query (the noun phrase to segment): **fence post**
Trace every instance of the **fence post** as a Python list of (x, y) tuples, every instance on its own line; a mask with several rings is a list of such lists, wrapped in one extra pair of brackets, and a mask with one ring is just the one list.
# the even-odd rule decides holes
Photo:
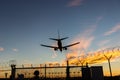
[(45, 65), (45, 80), (46, 80), (46, 63)]
[(69, 70), (70, 66), (69, 68), (69, 61), (67, 59), (67, 63), (66, 72), (67, 76), (66, 74), (66, 80), (69, 80), (70, 76), (69, 72), (70, 74)]
[(6, 80), (7, 80), (7, 77), (8, 73), (5, 73), (5, 76)]

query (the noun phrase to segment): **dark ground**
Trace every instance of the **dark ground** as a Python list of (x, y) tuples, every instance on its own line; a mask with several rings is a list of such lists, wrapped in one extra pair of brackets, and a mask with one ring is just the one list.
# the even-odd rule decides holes
[[(115, 76), (111, 78), (109, 77), (104, 77), (104, 80), (120, 80), (120, 76)], [(40, 79), (43, 80), (66, 80), (65, 78), (59, 79), (61, 78), (55, 78), (53, 79)], [(67, 80), (81, 80), (83, 79), (79, 77), (80, 78), (75, 77), (77, 78), (71, 78)], [(9, 80), (11, 79), (0, 78), (0, 80)], [(23, 79), (26, 80), (33, 80), (31, 79)], [(16, 78), (16, 80), (17, 80), (17, 79)]]

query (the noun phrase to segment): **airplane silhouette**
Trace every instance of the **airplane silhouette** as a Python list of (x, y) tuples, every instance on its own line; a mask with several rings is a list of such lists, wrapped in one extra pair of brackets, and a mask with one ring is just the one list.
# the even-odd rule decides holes
[(81, 42), (77, 42), (69, 45), (63, 46), (62, 45), (62, 40), (64, 40), (68, 38), (69, 37), (62, 38), (61, 39), (58, 31), (58, 39), (53, 38), (49, 38), (50, 40), (54, 40), (57, 41), (57, 45), (59, 46), (50, 46), (41, 44), (41, 46), (52, 48), (56, 51), (59, 49), (62, 53), (63, 50), (67, 50), (67, 48), (75, 45), (80, 43)]

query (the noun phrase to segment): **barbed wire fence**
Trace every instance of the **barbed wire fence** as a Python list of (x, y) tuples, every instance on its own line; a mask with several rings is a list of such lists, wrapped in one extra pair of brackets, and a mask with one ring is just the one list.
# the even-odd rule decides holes
[[(81, 66), (86, 66), (88, 64), (93, 64), (102, 62), (107, 61), (108, 61), (108, 63), (110, 67), (109, 66), (110, 72), (110, 76), (112, 76), (112, 71), (110, 63), (111, 60), (115, 59), (120, 57), (120, 46), (115, 46), (117, 47), (108, 48), (101, 50), (88, 54), (85, 56), (72, 57), (69, 61), (70, 61), (69, 63), (70, 65)], [(44, 67), (45, 64), (30, 64), (26, 66), (25, 65), (25, 64), (18, 65), (16, 60), (11, 60), (7, 62), (0, 62), (0, 71), (1, 71), (0, 75), (1, 75), (0, 77), (6, 77), (8, 78), (11, 74), (11, 69), (10, 65), (15, 64), (17, 69), (18, 66), (19, 67), (24, 68), (28, 66), (32, 68), (33, 67)], [(62, 72), (59, 67), (58, 72), (54, 71), (55, 70), (50, 68), (47, 73), (47, 76), (51, 77), (60, 76), (61, 74), (61, 77), (65, 75), (64, 71), (65, 72), (66, 72), (64, 68)], [(18, 70), (18, 72), (21, 72), (25, 74), (27, 78), (28, 77), (29, 77), (34, 74), (30, 74), (33, 73), (34, 70), (31, 70), (30, 73), (28, 69), (27, 69), (23, 71), (22, 70)], [(75, 76), (75, 74), (81, 74), (81, 72), (77, 70), (79, 69), (80, 71), (80, 68), (76, 68), (75, 67), (73, 71), (72, 67), (70, 71), (71, 75), (71, 76)], [(41, 77), (42, 77), (46, 76), (42, 74), (46, 73), (43, 71), (45, 70), (41, 68), (39, 69), (41, 72)], [(60, 64), (56, 64), (58, 65), (56, 66), (57, 65), (47, 64), (48, 67), (52, 67), (50, 66), (56, 67), (60, 66)], [(76, 62), (75, 62), (71, 60), (76, 60)], [(56, 74), (58, 75), (55, 75)]]

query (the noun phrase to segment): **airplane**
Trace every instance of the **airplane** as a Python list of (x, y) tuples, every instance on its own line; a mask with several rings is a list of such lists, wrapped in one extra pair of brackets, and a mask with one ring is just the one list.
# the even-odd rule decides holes
[(59, 49), (62, 53), (63, 50), (67, 50), (67, 48), (75, 45), (80, 43), (81, 42), (77, 42), (69, 45), (63, 46), (62, 44), (62, 40), (64, 40), (68, 38), (69, 37), (60, 38), (59, 31), (58, 34), (58, 39), (53, 38), (49, 38), (50, 40), (54, 40), (57, 41), (57, 46), (50, 46), (41, 44), (41, 46), (52, 48), (56, 51)]

